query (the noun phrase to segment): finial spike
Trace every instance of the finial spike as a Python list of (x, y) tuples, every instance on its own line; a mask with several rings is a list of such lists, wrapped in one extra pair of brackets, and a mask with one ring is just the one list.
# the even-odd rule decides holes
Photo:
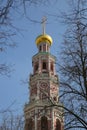
[(42, 30), (43, 32), (41, 33), (45, 34), (45, 26), (47, 19), (45, 16), (42, 18), (42, 23), (41, 21), (42, 25)]

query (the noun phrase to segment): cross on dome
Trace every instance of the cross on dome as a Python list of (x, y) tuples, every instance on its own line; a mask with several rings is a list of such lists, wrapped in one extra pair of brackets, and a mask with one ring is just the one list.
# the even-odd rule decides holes
[(45, 16), (42, 18), (42, 23), (41, 21), (42, 25), (42, 34), (45, 34), (45, 27), (47, 19)]
[(42, 34), (37, 37), (36, 39), (36, 43), (37, 47), (38, 45), (44, 43), (42, 42), (48, 43), (51, 47), (52, 43), (52, 39), (51, 36), (45, 33), (45, 26), (47, 19), (45, 16), (42, 18), (42, 23), (41, 21), (42, 27)]

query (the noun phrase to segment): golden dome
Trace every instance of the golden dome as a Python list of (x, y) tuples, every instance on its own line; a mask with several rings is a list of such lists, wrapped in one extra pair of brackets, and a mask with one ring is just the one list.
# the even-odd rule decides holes
[(50, 46), (52, 45), (52, 40), (51, 36), (50, 36), (46, 34), (41, 34), (43, 35), (39, 35), (36, 39), (36, 45), (38, 46), (40, 43), (45, 42), (51, 45)]

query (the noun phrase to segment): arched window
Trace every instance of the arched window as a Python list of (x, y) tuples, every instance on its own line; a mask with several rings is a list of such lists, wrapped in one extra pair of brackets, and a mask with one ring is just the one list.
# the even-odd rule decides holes
[(61, 130), (61, 123), (59, 119), (56, 119), (56, 129), (54, 130)]
[(41, 116), (41, 130), (48, 130), (48, 122), (47, 117), (43, 116), (42, 118)]
[(57, 98), (55, 96), (53, 97), (54, 101), (57, 101)]

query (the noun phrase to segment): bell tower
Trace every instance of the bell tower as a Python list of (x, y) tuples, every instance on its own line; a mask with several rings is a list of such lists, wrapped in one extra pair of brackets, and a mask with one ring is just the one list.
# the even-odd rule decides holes
[(25, 121), (25, 130), (63, 130), (63, 109), (60, 107), (57, 106), (62, 104), (60, 104), (58, 98), (59, 96), (59, 81), (58, 76), (56, 73), (55, 67), (56, 57), (51, 54), (50, 52), (50, 48), (53, 42), (51, 36), (45, 33), (45, 26), (46, 18), (43, 18), (42, 22), (43, 28), (43, 33), (36, 38), (36, 45), (38, 49), (38, 52), (32, 58), (33, 73), (31, 75), (30, 73), (29, 84), (29, 93), (30, 97), (29, 99), (29, 103), (25, 105), (24, 109)]

